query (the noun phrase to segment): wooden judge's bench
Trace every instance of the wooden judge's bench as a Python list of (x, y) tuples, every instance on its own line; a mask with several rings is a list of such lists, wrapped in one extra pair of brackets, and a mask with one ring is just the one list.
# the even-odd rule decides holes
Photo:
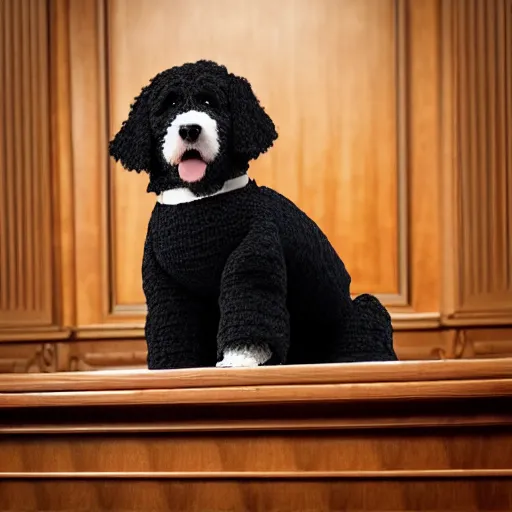
[(147, 371), (120, 371), (0, 376), (0, 511), (160, 511), (321, 512), (351, 510), (368, 511), (512, 511), (512, 359), (490, 360), (439, 361), (243, 369), (207, 369), (151, 372)]

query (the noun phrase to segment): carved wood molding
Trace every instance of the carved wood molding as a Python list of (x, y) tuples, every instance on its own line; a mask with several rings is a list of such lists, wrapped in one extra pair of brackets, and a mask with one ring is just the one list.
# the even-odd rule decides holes
[(53, 373), (62, 370), (59, 366), (58, 361), (58, 344), (47, 342), (49, 343), (37, 344), (21, 347), (19, 351), (13, 351), (6, 357), (2, 357), (2, 345), (0, 345), (0, 373)]
[(69, 361), (69, 366), (68, 370), (72, 372), (83, 371), (100, 370), (104, 368), (108, 369), (119, 368), (147, 368), (147, 350), (140, 350), (138, 351), (97, 352), (84, 353), (70, 356)]
[[(79, 372), (93, 370), (143, 369), (147, 367), (147, 347), (142, 332), (124, 330), (125, 336), (117, 338), (110, 332), (92, 332), (90, 337), (77, 338), (76, 336), (60, 341), (50, 340), (45, 344), (20, 340), (10, 343), (6, 342), (0, 343), (0, 373), (19, 373), (52, 371), (61, 372)], [(395, 332), (395, 348), (401, 361), (443, 360), (448, 361), (455, 359), (495, 359), (512, 357), (512, 328), (466, 328), (465, 329), (435, 330), (431, 329), (400, 331)], [(50, 352), (54, 354), (54, 362), (43, 364)], [(98, 338), (99, 334), (103, 335), (103, 339)], [(123, 332), (115, 330), (114, 333)]]

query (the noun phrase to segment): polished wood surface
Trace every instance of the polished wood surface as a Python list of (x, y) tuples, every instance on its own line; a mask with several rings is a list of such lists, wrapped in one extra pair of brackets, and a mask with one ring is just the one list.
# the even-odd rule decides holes
[(209, 388), (249, 386), (275, 386), (361, 384), (381, 384), (384, 388), (386, 383), (455, 381), (490, 380), (512, 378), (512, 360), (503, 359), (488, 361), (477, 360), (469, 361), (441, 361), (425, 362), (421, 361), (401, 362), (356, 363), (348, 365), (333, 364), (261, 367), (251, 368), (208, 368), (152, 371), (138, 370), (55, 373), (42, 377), (36, 374), (22, 375), (0, 375), (0, 396), (5, 397), (5, 393), (20, 392), (65, 392), (74, 393), (82, 391), (133, 390), (152, 389)]
[(365, 364), (278, 368), (116, 372), (7, 376), (0, 379), (0, 510), (48, 510), (261, 511), (427, 511), (509, 510), (512, 506), (512, 363), (508, 359), (491, 361), (451, 361)]
[(36, 330), (52, 324), (52, 297), (53, 275), (51, 223), (52, 219), (50, 148), (48, 33), (48, 15), (45, 3), (37, 0), (1, 0), (0, 5), (0, 235), (0, 326), (12, 329)]
[[(420, 510), (473, 512), (497, 510), (502, 512), (510, 510), (511, 504), (509, 497), (510, 482), (500, 478), (474, 482), (446, 479), (440, 482), (420, 478), (395, 482), (385, 479), (373, 482), (346, 479), (342, 482), (322, 481), (300, 481), (300, 485), (285, 479), (262, 481), (256, 479), (240, 482), (212, 480), (203, 482), (169, 482), (163, 479), (149, 481), (112, 479), (101, 484), (90, 480), (72, 481), (47, 479), (37, 482), (37, 494), (34, 485), (14, 480), (0, 484), (3, 495), (16, 510), (60, 511), (79, 510), (91, 511), (104, 510), (117, 510), (138, 512), (142, 510), (173, 512), (191, 511), (196, 512), (230, 511), (251, 512), (324, 512), (349, 510), (383, 512), (409, 511), (416, 512)], [(59, 500), (47, 499), (53, 495), (62, 496)], [(48, 507), (40, 508), (44, 502), (53, 504)]]
[[(402, 399), (512, 396), (512, 361), (504, 360), (501, 365), (494, 362), (483, 367), (479, 361), (465, 369), (463, 362), (401, 363), (378, 363), (374, 365), (358, 364), (348, 370), (346, 374), (338, 376), (338, 372), (344, 370), (337, 365), (330, 365), (326, 368), (306, 367), (272, 368), (270, 372), (265, 368), (225, 370), (221, 372), (215, 368), (190, 371), (163, 372), (162, 376), (155, 377), (152, 373), (144, 370), (138, 373), (129, 372), (121, 375), (97, 373), (90, 378), (87, 374), (54, 375), (40, 383), (37, 376), (19, 376), (0, 379), (0, 398), (0, 407), (24, 407), (135, 404), (233, 404), (299, 402), (342, 402), (355, 399), (374, 401)], [(454, 371), (462, 365), (462, 372)], [(409, 384), (412, 378), (415, 383), (414, 387)], [(133, 382), (126, 382), (127, 376)]]
[[(223, 62), (234, 71), (248, 77), (282, 134), (274, 149), (252, 165), (250, 173), (262, 184), (271, 185), (294, 200), (321, 225), (345, 261), (353, 277), (353, 294), (366, 291), (378, 294), (390, 308), (396, 328), (439, 326), (439, 274), (438, 173), (432, 172), (438, 160), (436, 140), (438, 91), (436, 80), (426, 79), (439, 69), (437, 46), (438, 5), (433, 1), (374, 0), (254, 2), (226, 0), (199, 6), (185, 2), (122, 0), (93, 2), (77, 0), (70, 3), (70, 64), (73, 157), (76, 227), (76, 273), (82, 284), (77, 288), (75, 337), (91, 339), (142, 335), (145, 308), (140, 276), (140, 262), (148, 215), (155, 201), (144, 192), (148, 177), (126, 173), (106, 157), (105, 133), (113, 135), (124, 118), (131, 100), (157, 71), (182, 61), (209, 57)], [(189, 36), (198, 20), (199, 16), (211, 20), (191, 41)], [(168, 46), (169, 29), (172, 33), (181, 51)], [(230, 15), (215, 16), (219, 9)]]
[(444, 225), (445, 296), (443, 323), (452, 326), (463, 325), (510, 324), (512, 313), (512, 237), (512, 186), (512, 146), (511, 142), (512, 96), (511, 78), (512, 73), (512, 0), (505, 0), (468, 2), (448, 0), (442, 3), (442, 44), (444, 59), (443, 88), (446, 92), (442, 102), (444, 143), (442, 188), (444, 199)]
[[(398, 179), (405, 171), (403, 144), (398, 141), (404, 119), (396, 98), (404, 95), (403, 84), (399, 84), (396, 70), (406, 64), (397, 62), (397, 47), (403, 26), (396, 26), (397, 10), (394, 0), (345, 0), (341, 2), (300, 0), (235, 0), (219, 0), (200, 5), (183, 0), (155, 0), (150, 7), (144, 0), (115, 0), (108, 3), (110, 121), (109, 133), (113, 135), (126, 117), (128, 106), (148, 79), (161, 70), (184, 61), (209, 58), (223, 62), (232, 71), (248, 78), (278, 128), (280, 136), (273, 149), (250, 165), (250, 173), (258, 182), (275, 188), (297, 203), (322, 226), (334, 245), (342, 254), (353, 276), (354, 293), (369, 291), (396, 296), (400, 293), (399, 247), (397, 218), (404, 215), (398, 196)], [(115, 199), (112, 217), (115, 270), (112, 283), (117, 306), (125, 307), (145, 304), (138, 275), (148, 214), (155, 198), (143, 198), (146, 179), (133, 177), (116, 165), (113, 171), (112, 193)], [(197, 20), (205, 18), (211, 21), (197, 32)], [(173, 45), (168, 47), (168, 31), (173, 33)], [(243, 46), (243, 51), (232, 52), (233, 45)]]

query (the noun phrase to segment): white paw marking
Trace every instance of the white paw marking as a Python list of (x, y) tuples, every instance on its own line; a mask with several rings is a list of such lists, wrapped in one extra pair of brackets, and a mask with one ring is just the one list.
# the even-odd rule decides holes
[(272, 354), (267, 345), (258, 345), (251, 347), (243, 346), (230, 348), (225, 351), (223, 355), (223, 359), (217, 363), (216, 367), (256, 367), (270, 359)]
[(258, 360), (254, 358), (241, 355), (232, 354), (224, 357), (221, 361), (217, 363), (217, 367), (254, 367), (259, 365)]

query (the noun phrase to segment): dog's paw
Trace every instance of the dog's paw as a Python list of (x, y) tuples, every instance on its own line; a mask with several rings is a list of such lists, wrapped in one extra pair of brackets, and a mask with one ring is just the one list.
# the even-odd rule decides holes
[(264, 345), (231, 347), (226, 349), (223, 355), (223, 359), (217, 363), (217, 367), (227, 368), (232, 367), (256, 367), (266, 362), (272, 356), (272, 352), (266, 344)]
[(257, 359), (249, 357), (242, 355), (226, 355), (222, 360), (218, 362), (216, 366), (221, 368), (240, 367), (255, 367), (259, 365)]

